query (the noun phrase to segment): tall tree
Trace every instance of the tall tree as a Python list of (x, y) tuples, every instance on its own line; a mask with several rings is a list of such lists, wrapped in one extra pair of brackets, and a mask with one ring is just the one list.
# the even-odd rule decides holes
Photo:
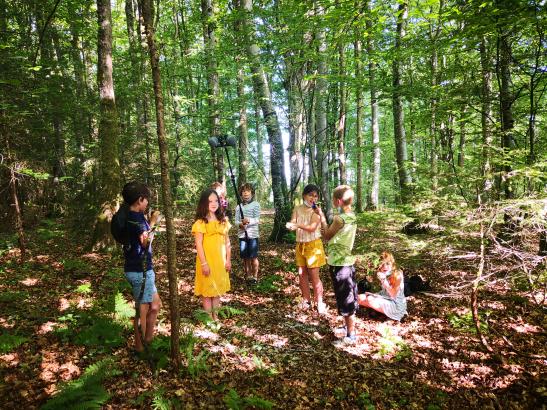
[(485, 200), (490, 196), (493, 186), (491, 162), (492, 136), (491, 124), (492, 118), (492, 82), (491, 59), (487, 40), (485, 36), (481, 39), (480, 48), (481, 74), (481, 121), (482, 143), (482, 166), (481, 171), (483, 179), (483, 184), (482, 189)]
[(364, 208), (363, 203), (363, 133), (362, 127), (363, 125), (363, 94), (360, 83), (360, 79), (362, 75), (362, 63), (361, 59), (362, 45), (360, 38), (361, 34), (359, 30), (356, 30), (354, 44), (355, 74), (357, 81), (355, 89), (356, 119), (355, 117), (356, 137), (356, 164), (357, 168), (356, 193), (356, 212), (363, 212)]
[(286, 179), (284, 171), (284, 153), (280, 128), (278, 119), (273, 102), (267, 78), (260, 60), (259, 49), (255, 41), (255, 32), (251, 18), (252, 12), (252, 0), (240, 0), (240, 9), (243, 14), (243, 24), (247, 49), (247, 55), (249, 59), (252, 74), (253, 86), (254, 91), (259, 101), (269, 140), (270, 146), (270, 163), (275, 212), (274, 225), (270, 239), (276, 241), (282, 240), (286, 230), (285, 223), (289, 220), (290, 206), (288, 202), (288, 197)]
[(392, 64), (393, 88), (392, 98), (394, 131), (396, 158), (399, 180), (400, 196), (403, 203), (409, 199), (411, 178), (407, 163), (408, 159), (404, 120), (403, 99), (401, 93), (402, 84), (401, 83), (402, 70), (401, 65), (402, 44), (405, 33), (405, 29), (408, 16), (408, 3), (404, 0), (399, 3), (397, 17), (394, 56)]
[(113, 215), (116, 198), (120, 189), (120, 167), (118, 151), (118, 143), (120, 132), (119, 121), (114, 91), (112, 53), (112, 29), (111, 4), (109, 0), (97, 0), (98, 32), (98, 62), (97, 73), (99, 92), (100, 118), (98, 135), (100, 150), (99, 164), (100, 174), (100, 188), (98, 194), (101, 210), (97, 219), (92, 243), (93, 249), (102, 249), (113, 244), (113, 240), (110, 234), (109, 223)]
[(175, 228), (173, 222), (173, 205), (171, 193), (168, 148), (165, 130), (163, 97), (159, 57), (154, 36), (154, 8), (151, 0), (139, 0), (140, 13), (144, 24), (149, 53), (155, 99), (157, 135), (160, 159), (161, 181), (161, 193), (167, 233), (167, 266), (169, 281), (169, 296), (171, 320), (171, 357), (177, 369), (180, 364), (179, 326), (178, 279), (176, 268), (176, 245)]

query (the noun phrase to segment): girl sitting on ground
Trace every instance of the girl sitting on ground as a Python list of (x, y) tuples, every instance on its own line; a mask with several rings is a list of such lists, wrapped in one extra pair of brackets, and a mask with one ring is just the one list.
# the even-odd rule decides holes
[(383, 289), (379, 293), (375, 294), (369, 292), (359, 295), (359, 302), (360, 306), (368, 307), (384, 314), (391, 319), (399, 321), (407, 314), (407, 305), (406, 298), (404, 294), (404, 283), (403, 272), (396, 265), (393, 255), (389, 252), (383, 252), (380, 257), (380, 261), (377, 276)]

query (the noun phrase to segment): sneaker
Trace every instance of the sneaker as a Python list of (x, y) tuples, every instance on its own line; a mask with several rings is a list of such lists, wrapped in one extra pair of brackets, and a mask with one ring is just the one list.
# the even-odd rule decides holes
[(356, 336), (354, 333), (353, 335), (347, 336), (341, 339), (339, 339), (333, 342), (333, 345), (336, 347), (352, 346), (353, 345), (356, 343)]
[(347, 330), (346, 326), (341, 326), (343, 327), (338, 327), (332, 330), (336, 338), (341, 338), (347, 335)]
[(321, 302), (317, 304), (317, 312), (321, 315), (326, 314), (328, 309), (327, 306), (324, 302)]
[(310, 307), (310, 302), (305, 300), (303, 300), (297, 305), (297, 309), (304, 310), (308, 310)]

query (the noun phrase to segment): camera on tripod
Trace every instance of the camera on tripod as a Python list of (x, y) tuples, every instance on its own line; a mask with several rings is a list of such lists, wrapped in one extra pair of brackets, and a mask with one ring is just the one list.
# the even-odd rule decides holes
[(237, 141), (235, 137), (226, 135), (221, 135), (217, 136), (209, 137), (208, 141), (209, 145), (213, 148), (222, 147), (228, 147), (230, 146), (235, 148), (237, 144)]

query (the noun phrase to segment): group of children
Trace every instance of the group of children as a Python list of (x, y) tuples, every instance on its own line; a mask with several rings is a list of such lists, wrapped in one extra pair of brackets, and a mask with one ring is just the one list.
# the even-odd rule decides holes
[[(310, 282), (313, 290), (313, 301), (319, 314), (324, 314), (328, 309), (323, 300), (323, 286), (319, 273), (321, 267), (328, 263), (335, 294), (338, 313), (343, 316), (345, 336), (341, 343), (354, 343), (356, 339), (355, 324), (355, 313), (360, 305), (380, 311), (392, 319), (399, 320), (406, 314), (403, 275), (389, 252), (382, 253), (377, 275), (383, 290), (377, 294), (368, 293), (358, 294), (354, 263), (356, 258), (352, 254), (357, 227), (356, 217), (352, 210), (354, 191), (347, 185), (340, 185), (333, 192), (332, 205), (340, 210), (329, 225), (323, 212), (317, 204), (320, 189), (311, 183), (303, 189), (303, 203), (294, 208), (291, 218), (286, 227), (296, 233), (296, 244), (295, 253), (302, 299), (299, 308), (310, 309), (312, 305)], [(216, 182), (201, 194), (191, 230), (195, 240), (196, 258), (194, 295), (201, 297), (203, 309), (216, 321), (220, 305), (220, 297), (230, 290), (231, 246), (229, 235), (231, 224), (226, 215), (229, 211), (223, 186)], [(144, 216), (150, 194), (145, 184), (131, 183), (125, 186), (122, 195), (131, 210), (129, 217), (134, 222), (132, 246), (125, 253), (125, 272), (127, 280), (131, 283), (136, 302), (140, 300), (140, 320), (147, 328), (142, 332), (145, 344), (152, 339), (157, 313), (161, 303), (155, 286), (150, 244), (148, 240), (149, 225)], [(244, 184), (238, 189), (241, 200), (235, 210), (235, 223), (238, 228), (239, 245), (245, 279), (251, 283), (257, 283), (259, 265), (258, 258), (259, 240), (260, 206), (254, 198), (254, 190), (250, 184)], [(143, 281), (142, 264), (140, 273), (135, 262), (144, 255), (148, 257), (145, 292), (140, 299), (136, 297)], [(136, 350), (141, 351), (143, 347), (138, 329), (138, 317), (135, 321)], [(324, 251), (322, 239), (327, 242), (327, 258)]]

